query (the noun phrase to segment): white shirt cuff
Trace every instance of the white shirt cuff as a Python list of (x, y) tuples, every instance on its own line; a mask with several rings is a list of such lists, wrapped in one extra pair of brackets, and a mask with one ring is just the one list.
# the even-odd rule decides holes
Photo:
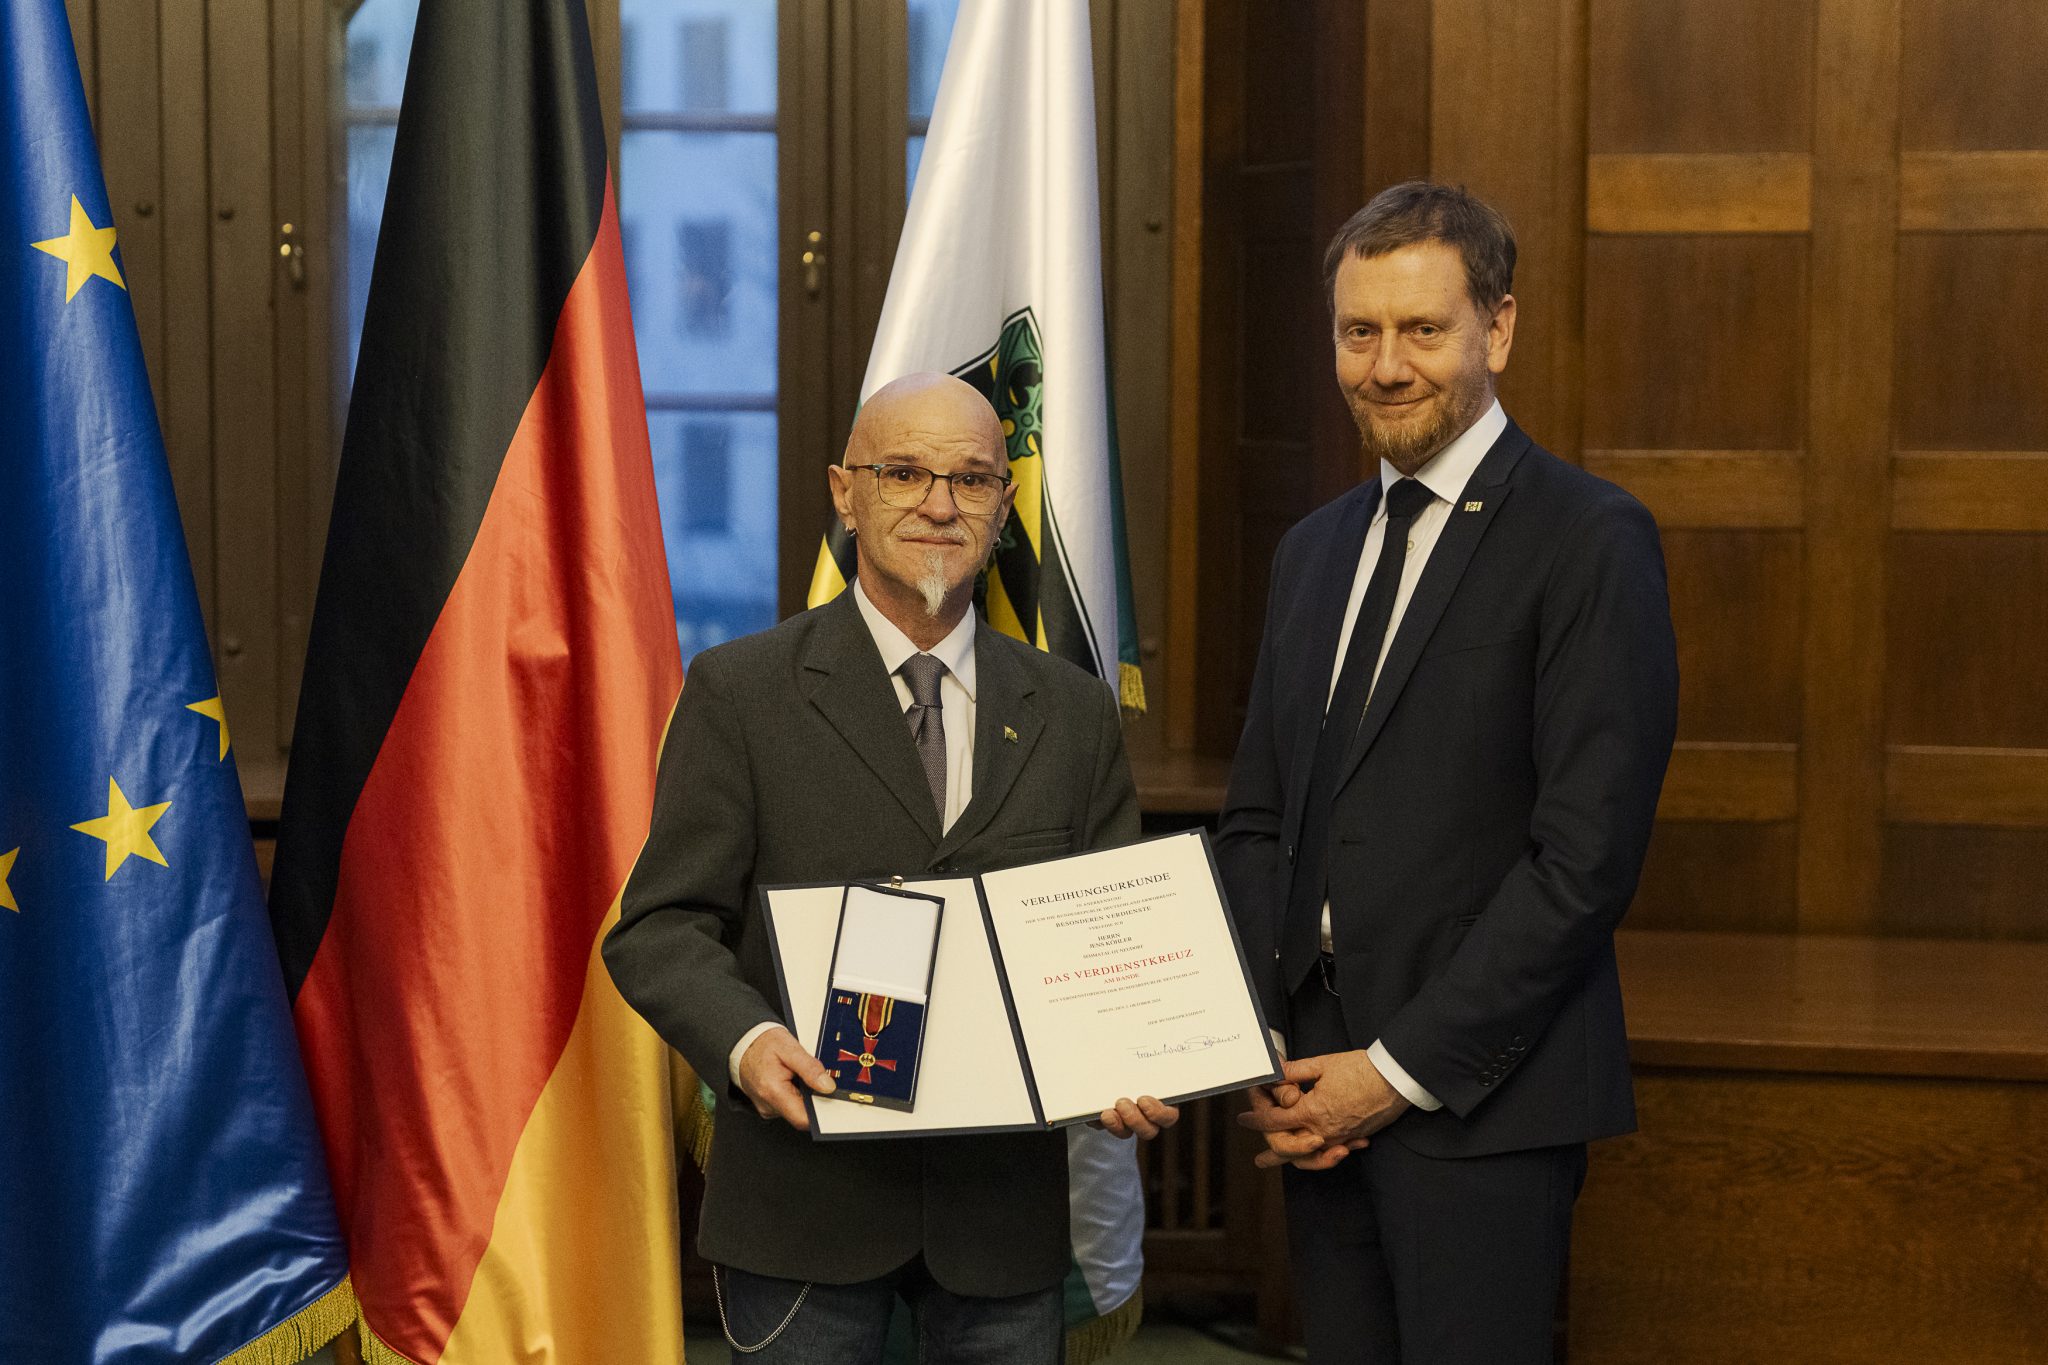
[(743, 1034), (729, 1054), (729, 1074), (734, 1085), (739, 1085), (738, 1076), (742, 1057), (755, 1040), (769, 1030), (779, 1026), (776, 1022), (771, 1020), (756, 1025)]
[(1285, 1037), (1279, 1030), (1269, 1028), (1269, 1034), (1274, 1049), (1283, 1064), (1288, 1060), (1287, 1046)]
[(1376, 1041), (1367, 1049), (1369, 1059), (1385, 1080), (1415, 1107), (1427, 1111), (1433, 1111), (1442, 1107), (1441, 1101), (1424, 1088), (1397, 1062), (1380, 1041)]

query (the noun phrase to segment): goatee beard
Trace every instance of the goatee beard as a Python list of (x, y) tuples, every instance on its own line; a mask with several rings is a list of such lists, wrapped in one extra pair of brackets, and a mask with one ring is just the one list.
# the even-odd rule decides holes
[(945, 572), (943, 552), (933, 551), (928, 553), (924, 570), (917, 580), (916, 587), (923, 597), (927, 617), (936, 618), (940, 616), (944, 608), (949, 586)]

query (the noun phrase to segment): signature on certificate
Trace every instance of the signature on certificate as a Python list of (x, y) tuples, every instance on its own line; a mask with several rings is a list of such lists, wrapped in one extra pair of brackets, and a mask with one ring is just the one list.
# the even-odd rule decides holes
[(1142, 1059), (1205, 1050), (1220, 1045), (1237, 1041), (1243, 1035), (1237, 1034), (1222, 1036), (1203, 1034), (1177, 1041), (1148, 1046), (1135, 1047), (1130, 1049), (1134, 1056)]

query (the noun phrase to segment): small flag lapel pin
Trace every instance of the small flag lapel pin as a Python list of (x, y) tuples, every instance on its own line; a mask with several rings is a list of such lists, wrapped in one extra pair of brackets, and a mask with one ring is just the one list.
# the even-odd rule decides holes
[(1018, 734), (1016, 730), (1010, 726), (1006, 725), (1003, 728), (1003, 734), (1006, 741), (1012, 743), (1018, 742)]

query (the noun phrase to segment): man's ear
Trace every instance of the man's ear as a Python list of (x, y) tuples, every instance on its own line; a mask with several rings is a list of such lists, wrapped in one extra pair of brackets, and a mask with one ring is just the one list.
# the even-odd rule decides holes
[(1496, 376), (1504, 372), (1512, 346), (1517, 312), (1516, 299), (1510, 294), (1503, 296), (1493, 313), (1488, 325), (1488, 353), (1487, 362), (1489, 371)]
[(833, 505), (840, 520), (850, 533), (854, 531), (855, 521), (852, 509), (852, 490), (853, 480), (851, 471), (839, 465), (828, 466), (828, 482)]

